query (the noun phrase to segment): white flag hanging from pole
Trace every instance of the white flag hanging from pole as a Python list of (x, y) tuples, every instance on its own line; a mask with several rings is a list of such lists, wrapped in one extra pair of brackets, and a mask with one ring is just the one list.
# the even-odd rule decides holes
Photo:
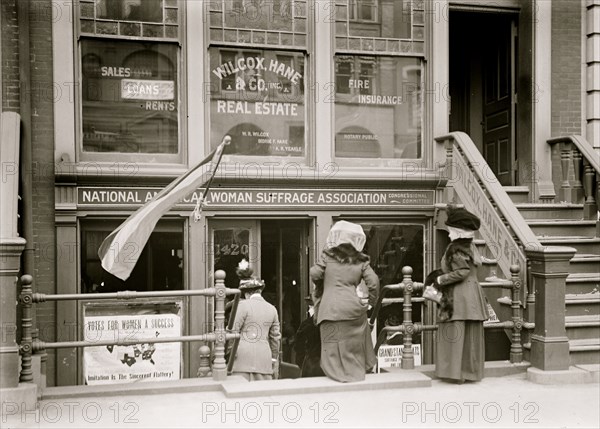
[[(182, 199), (200, 187), (205, 187), (201, 203), (207, 194), (208, 190), (223, 154), (224, 148), (231, 140), (229, 136), (225, 136), (219, 146), (197, 165), (173, 181), (150, 201), (141, 207), (129, 217), (103, 241), (98, 251), (102, 267), (107, 271), (120, 279), (125, 280), (129, 277), (158, 220), (176, 204)], [(209, 170), (203, 172), (202, 165), (211, 164)], [(193, 214), (195, 218), (200, 214), (195, 211), (200, 209), (198, 204)]]

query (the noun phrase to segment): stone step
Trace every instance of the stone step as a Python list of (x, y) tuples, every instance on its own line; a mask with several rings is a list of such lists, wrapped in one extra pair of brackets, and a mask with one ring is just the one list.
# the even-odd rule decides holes
[(571, 294), (596, 294), (600, 292), (600, 273), (579, 273), (575, 270), (572, 270), (573, 272), (569, 274), (566, 280), (566, 293)]
[(565, 326), (569, 340), (595, 339), (600, 338), (600, 315), (592, 315), (588, 316), (567, 316), (565, 319)]
[(575, 220), (549, 219), (547, 220), (528, 220), (527, 222), (532, 230), (538, 237), (569, 236), (594, 237), (596, 230), (596, 221), (592, 220)]
[(596, 254), (582, 254), (578, 253), (570, 260), (571, 268), (571, 272), (576, 273), (591, 273), (600, 274), (600, 255)]
[(593, 294), (565, 294), (565, 317), (572, 316), (592, 316), (600, 314), (600, 293)]
[(533, 203), (524, 204), (520, 203), (515, 205), (521, 214), (526, 219), (538, 219), (542, 220), (547, 219), (562, 219), (583, 220), (583, 205), (581, 204), (560, 203), (542, 204), (531, 204)]
[(580, 364), (600, 364), (600, 339), (596, 338), (592, 339), (581, 339), (569, 340), (569, 348), (571, 365)]
[(529, 187), (525, 186), (504, 186), (503, 188), (511, 199), (513, 203), (528, 203), (529, 199)]
[(563, 246), (575, 248), (577, 253), (592, 254), (600, 254), (600, 238), (593, 237), (561, 236), (554, 236), (552, 237), (538, 237), (538, 239), (542, 245), (551, 246)]

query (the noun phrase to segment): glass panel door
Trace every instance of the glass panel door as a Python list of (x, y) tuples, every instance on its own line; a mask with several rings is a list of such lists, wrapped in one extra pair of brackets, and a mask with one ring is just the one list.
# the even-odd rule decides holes
[(213, 281), (214, 277), (214, 272), (218, 270), (224, 270), (226, 274), (225, 285), (228, 288), (238, 288), (239, 284), (239, 279), (235, 271), (238, 264), (242, 259), (248, 260), (254, 270), (254, 276), (260, 276), (259, 251), (260, 246), (259, 239), (259, 222), (247, 220), (218, 220), (209, 222), (209, 232), (208, 236), (210, 241), (209, 246), (211, 259), (209, 260), (210, 280)]

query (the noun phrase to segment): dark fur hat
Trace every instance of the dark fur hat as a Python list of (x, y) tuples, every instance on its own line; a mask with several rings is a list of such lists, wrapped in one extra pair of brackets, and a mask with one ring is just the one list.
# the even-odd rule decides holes
[(480, 219), (475, 215), (467, 210), (463, 208), (448, 208), (446, 224), (445, 225), (470, 231), (477, 231), (480, 227)]

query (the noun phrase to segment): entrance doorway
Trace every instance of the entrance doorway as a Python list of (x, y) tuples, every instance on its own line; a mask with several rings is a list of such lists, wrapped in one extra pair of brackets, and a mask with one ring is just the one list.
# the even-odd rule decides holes
[(311, 221), (304, 219), (239, 220), (214, 220), (209, 222), (209, 234), (212, 250), (212, 261), (209, 262), (215, 270), (224, 270), (226, 274), (225, 284), (229, 288), (238, 288), (239, 282), (235, 270), (241, 259), (247, 259), (254, 270), (254, 275), (264, 280), (265, 286), (262, 295), (266, 301), (272, 304), (278, 311), (282, 337), (280, 353), (281, 362), (296, 365), (294, 346), (296, 333), (301, 323), (307, 316), (307, 303), (305, 299), (309, 294), (308, 258), (309, 226)]
[(516, 86), (515, 82), (517, 58), (517, 24), (516, 15), (511, 13), (468, 12), (452, 11), (450, 15), (450, 94), (451, 100), (450, 123), (450, 131), (462, 131), (469, 134), (502, 185), (514, 185), (516, 169), (515, 147), (516, 125)]

